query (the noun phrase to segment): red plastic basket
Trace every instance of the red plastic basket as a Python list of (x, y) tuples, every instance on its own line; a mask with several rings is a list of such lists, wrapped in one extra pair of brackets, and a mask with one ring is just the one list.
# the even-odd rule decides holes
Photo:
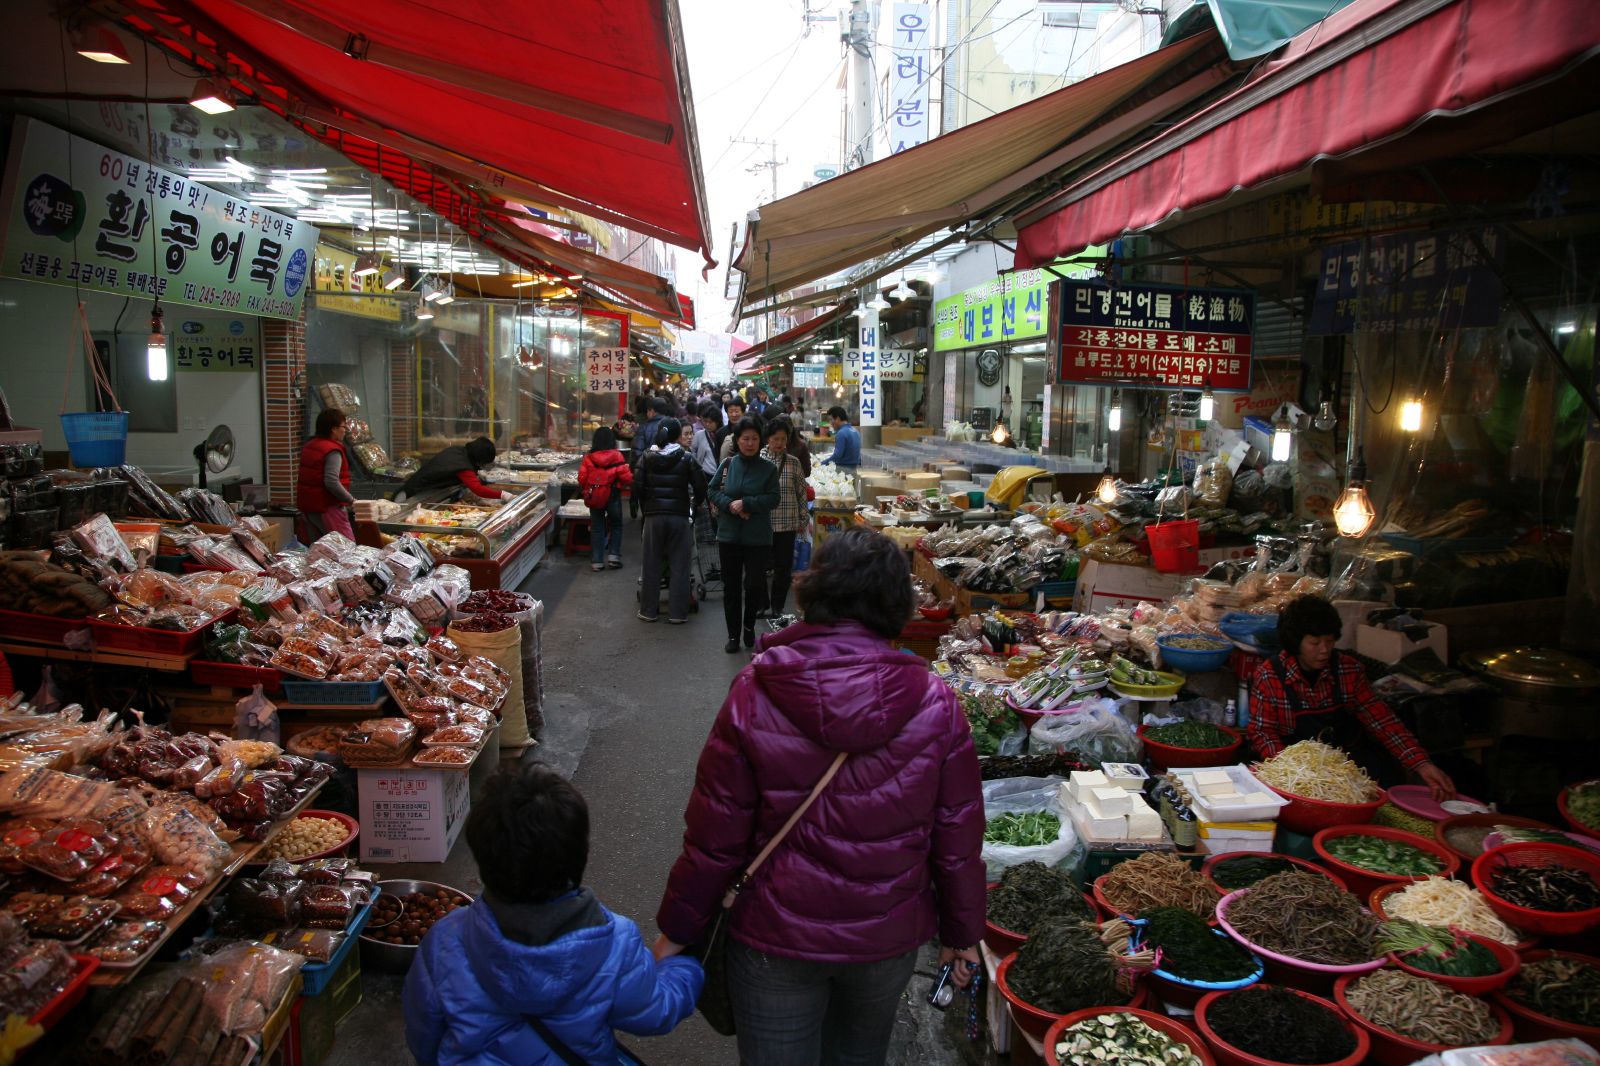
[[(1036, 1039), (1042, 1039), (1050, 1027), (1060, 1018), (1067, 1016), (1054, 1014), (1036, 1007), (1019, 998), (1009, 987), (1008, 974), (1018, 955), (1012, 954), (1003, 959), (996, 970), (995, 984), (1011, 1007), (1013, 1017), (1017, 1025), (1023, 1032)], [(1124, 1006), (1138, 1008), (1143, 1007), (1148, 1001), (1148, 993), (1143, 984), (1136, 979), (1130, 997), (1125, 1004), (1108, 1004), (1103, 1006), (1111, 1007)]]
[(68, 632), (86, 627), (90, 621), (85, 618), (65, 618), (20, 611), (0, 610), (0, 637), (33, 643), (60, 644)]
[(90, 978), (100, 965), (100, 960), (94, 956), (74, 954), (73, 958), (76, 964), (74, 975), (64, 989), (55, 997), (38, 1010), (30, 1019), (31, 1023), (47, 1030), (53, 1027), (87, 995)]
[[(1348, 986), (1365, 975), (1351, 975), (1339, 979), (1334, 985), (1334, 998), (1340, 1009), (1348, 1018), (1369, 1035), (1371, 1042), (1371, 1054), (1368, 1061), (1379, 1066), (1406, 1066), (1419, 1060), (1448, 1050), (1455, 1045), (1440, 1045), (1415, 1040), (1378, 1025), (1358, 1013), (1348, 1002), (1346, 992)], [(1513, 1032), (1512, 1019), (1506, 1010), (1491, 1001), (1488, 1005), (1498, 1024), (1498, 1029), (1494, 1036), (1484, 1041), (1475, 1041), (1473, 1046), (1496, 1046), (1510, 1043)]]
[(139, 652), (162, 656), (181, 657), (192, 655), (201, 645), (212, 624), (232, 622), (238, 611), (231, 608), (221, 614), (211, 618), (193, 630), (179, 631), (130, 626), (93, 618), (89, 622), (96, 647), (105, 650)]
[(1591, 826), (1586, 824), (1573, 815), (1568, 805), (1569, 794), (1574, 786), (1567, 786), (1558, 794), (1557, 801), (1558, 808), (1562, 816), (1574, 832), (1593, 837), (1600, 837), (1600, 826)]
[(1277, 821), (1280, 826), (1307, 835), (1313, 835), (1319, 830), (1333, 826), (1368, 824), (1387, 801), (1386, 795), (1367, 803), (1354, 804), (1320, 801), (1288, 792), (1267, 784), (1272, 791), (1291, 802), (1279, 810)]
[(1479, 812), (1454, 816), (1435, 823), (1434, 834), (1436, 840), (1466, 863), (1471, 863), (1482, 851), (1468, 855), (1448, 840), (1450, 830), (1462, 827), (1503, 825), (1528, 828), (1553, 829), (1549, 824), (1535, 819), (1495, 812)]
[[(1512, 1017), (1517, 1038), (1520, 1042), (1529, 1043), (1553, 1039), (1575, 1038), (1584, 1040), (1595, 1046), (1600, 1046), (1600, 1026), (1589, 1026), (1561, 1020), (1542, 1013), (1514, 999), (1501, 989), (1492, 994), (1493, 1002), (1504, 1008)], [(1571, 952), (1542, 949), (1525, 952), (1521, 960), (1526, 966), (1556, 955), (1579, 961), (1600, 970), (1600, 958)]]
[(1198, 558), (1200, 538), (1198, 520), (1179, 520), (1146, 527), (1153, 565), (1158, 572), (1169, 573), (1186, 573), (1199, 568)]
[(1099, 1007), (1079, 1011), (1063, 1016), (1054, 1023), (1046, 1033), (1044, 1038), (1045, 1060), (1047, 1066), (1061, 1066), (1055, 1048), (1067, 1028), (1105, 1014), (1131, 1014), (1156, 1031), (1186, 1046), (1204, 1066), (1215, 1066), (1216, 1061), (1202, 1039), (1193, 1029), (1156, 1011), (1125, 1007)]
[[(986, 917), (983, 941), (996, 956), (1002, 958), (1018, 951), (1027, 940), (1027, 936), (998, 925)], [(1082, 892), (1082, 897), (1092, 914), (1096, 915), (1097, 920), (1103, 919), (1104, 915), (1093, 896)], [(999, 882), (989, 882), (986, 887), (986, 894), (998, 887)]]
[[(1453, 877), (1460, 869), (1460, 860), (1444, 846), (1405, 830), (1373, 825), (1330, 826), (1314, 834), (1312, 843), (1319, 860), (1333, 869), (1356, 895), (1365, 898), (1375, 889), (1389, 883), (1407, 883), (1424, 880), (1429, 876)], [(1441, 863), (1441, 868), (1433, 874), (1416, 876), (1387, 873), (1367, 869), (1339, 859), (1327, 850), (1326, 844), (1329, 840), (1356, 835), (1363, 835), (1407, 845), (1429, 854)]]
[(1237, 761), (1236, 757), (1242, 746), (1242, 738), (1238, 731), (1218, 724), (1217, 728), (1232, 738), (1232, 743), (1224, 746), (1201, 748), (1186, 748), (1153, 741), (1147, 735), (1147, 726), (1139, 725), (1137, 733), (1144, 746), (1146, 756), (1156, 769), (1226, 766)]
[(1204, 861), (1201, 868), (1201, 872), (1219, 892), (1225, 894), (1234, 890), (1218, 884), (1212, 876), (1214, 867), (1230, 859), (1246, 857), (1270, 857), (1288, 862), (1295, 869), (1315, 873), (1331, 880), (1341, 888), (1348, 890), (1348, 886), (1336, 873), (1305, 859), (1278, 852), (1266, 853), (1242, 851), (1213, 854)]
[(1471, 995), (1481, 995), (1505, 986), (1514, 978), (1521, 968), (1522, 958), (1514, 948), (1488, 937), (1464, 932), (1464, 938), (1479, 944), (1494, 955), (1501, 969), (1487, 976), (1450, 976), (1423, 969), (1412, 964), (1409, 957), (1392, 951), (1387, 954), (1391, 964), (1405, 972), (1441, 983), (1455, 990)]
[(196, 659), (190, 662), (191, 679), (197, 684), (249, 689), (258, 684), (262, 685), (264, 692), (274, 694), (281, 692), (282, 675), (276, 668), (249, 666), (238, 664)]
[[(1389, 896), (1405, 890), (1413, 882), (1392, 882), (1373, 890), (1368, 899), (1368, 907), (1380, 920), (1387, 921), (1393, 917), (1386, 909), (1385, 902)], [(1539, 943), (1539, 937), (1527, 934), (1522, 930), (1512, 927), (1522, 938), (1512, 948), (1521, 954)]]
[[(1275, 1061), (1252, 1055), (1222, 1039), (1208, 1024), (1208, 1010), (1215, 1002), (1226, 996), (1250, 994), (1248, 989), (1212, 992), (1203, 997), (1196, 1007), (1194, 1017), (1196, 1026), (1222, 1066), (1277, 1066)], [(1297, 988), (1259, 984), (1251, 987), (1258, 989), (1273, 987), (1283, 989), (1298, 995), (1327, 1010), (1340, 1020), (1355, 1039), (1356, 1047), (1350, 1055), (1327, 1066), (1357, 1066), (1365, 1062), (1371, 1049), (1371, 1039), (1366, 1030), (1352, 1022), (1336, 1004), (1324, 998)]]
[(1600, 855), (1577, 847), (1535, 842), (1509, 844), (1488, 850), (1474, 860), (1471, 870), (1473, 882), (1491, 908), (1507, 923), (1518, 929), (1549, 936), (1565, 936), (1584, 932), (1600, 924), (1600, 907), (1565, 913), (1536, 910), (1517, 905), (1499, 897), (1492, 888), (1494, 875), (1504, 867), (1555, 865), (1577, 869), (1600, 883)]

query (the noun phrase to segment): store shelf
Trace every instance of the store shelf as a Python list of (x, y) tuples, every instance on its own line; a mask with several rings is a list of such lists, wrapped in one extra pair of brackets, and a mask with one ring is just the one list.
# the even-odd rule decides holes
[(32, 644), (9, 641), (0, 644), (0, 652), (11, 655), (46, 658), (59, 661), (83, 662), (112, 666), (129, 666), (169, 672), (182, 673), (188, 670), (192, 656), (173, 657), (140, 652), (99, 650), (91, 652), (76, 651), (59, 646)]

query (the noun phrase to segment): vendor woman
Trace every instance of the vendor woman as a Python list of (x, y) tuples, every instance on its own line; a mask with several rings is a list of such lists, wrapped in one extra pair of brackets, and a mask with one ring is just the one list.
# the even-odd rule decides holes
[(317, 415), (314, 435), (304, 446), (301, 454), (297, 482), (297, 506), (301, 514), (301, 524), (296, 536), (308, 545), (326, 533), (337, 532), (351, 539), (354, 535), (347, 509), (355, 501), (349, 489), (351, 482), (350, 467), (344, 445), (348, 428), (346, 416), (339, 408), (326, 408)]
[(395, 500), (403, 500), (425, 495), (441, 497), (449, 494), (443, 490), (467, 490), (483, 500), (499, 501), (508, 498), (510, 494), (483, 484), (477, 472), (492, 465), (497, 453), (494, 443), (486, 437), (479, 437), (465, 444), (447, 447), (430, 458), (404, 482)]
[(1382, 784), (1395, 784), (1401, 767), (1415, 773), (1431, 790), (1436, 801), (1453, 798), (1456, 786), (1388, 706), (1371, 689), (1360, 661), (1335, 649), (1343, 628), (1339, 614), (1328, 601), (1309, 594), (1290, 601), (1280, 613), (1277, 631), (1282, 651), (1259, 666), (1251, 682), (1247, 739), (1261, 758), (1273, 757), (1287, 745), (1314, 738), (1342, 749)]

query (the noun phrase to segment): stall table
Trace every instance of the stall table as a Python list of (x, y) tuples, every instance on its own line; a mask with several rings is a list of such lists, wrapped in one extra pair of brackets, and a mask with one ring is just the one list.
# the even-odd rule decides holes
[(407, 532), (425, 536), (449, 536), (475, 542), (472, 555), (441, 560), (461, 567), (469, 573), (473, 589), (516, 589), (544, 556), (546, 532), (555, 519), (545, 488), (530, 488), (496, 509), (477, 526), (449, 527), (409, 521), (420, 510), (431, 505), (420, 504), (386, 522), (359, 521), (355, 523), (356, 541), (362, 544), (381, 547), (385, 536), (398, 536)]

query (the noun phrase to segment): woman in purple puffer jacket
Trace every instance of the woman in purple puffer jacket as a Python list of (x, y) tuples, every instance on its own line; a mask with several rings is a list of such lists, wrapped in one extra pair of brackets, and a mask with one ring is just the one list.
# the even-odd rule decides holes
[(918, 659), (890, 646), (913, 611), (913, 594), (904, 553), (881, 534), (858, 528), (834, 535), (819, 548), (795, 589), (805, 621), (762, 639), (756, 658), (734, 680), (699, 760), (682, 853), (673, 867), (658, 915), (657, 957), (673, 954), (706, 933), (731, 882), (801, 804), (841, 751), (849, 754), (838, 774), (739, 895), (731, 915), (728, 967), (741, 1062), (766, 1066), (881, 1064), (919, 946), (936, 935), (958, 985), (966, 985), (977, 965), (985, 911), (984, 867), (980, 855), (984, 826), (979, 769), (969, 728), (950, 689)]

